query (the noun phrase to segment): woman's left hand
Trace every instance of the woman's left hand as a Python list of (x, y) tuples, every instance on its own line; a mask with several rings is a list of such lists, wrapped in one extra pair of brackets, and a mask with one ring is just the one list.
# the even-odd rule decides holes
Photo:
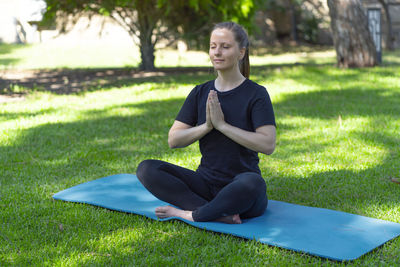
[(210, 90), (208, 97), (208, 101), (209, 109), (212, 125), (213, 125), (215, 129), (219, 130), (220, 127), (226, 123), (224, 119), (224, 115), (219, 101), (218, 98), (217, 92), (213, 90)]

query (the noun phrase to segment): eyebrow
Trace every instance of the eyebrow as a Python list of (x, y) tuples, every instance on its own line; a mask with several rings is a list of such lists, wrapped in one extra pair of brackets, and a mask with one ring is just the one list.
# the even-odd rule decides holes
[[(227, 42), (222, 42), (219, 44), (226, 45), (231, 45), (231, 43)], [(217, 42), (210, 42), (210, 45), (217, 44)]]

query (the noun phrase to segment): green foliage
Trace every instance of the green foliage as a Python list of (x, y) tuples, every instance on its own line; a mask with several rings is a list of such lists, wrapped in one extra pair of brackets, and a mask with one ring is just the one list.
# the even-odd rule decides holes
[[(152, 20), (157, 27), (152, 33), (158, 38), (171, 38), (171, 36), (179, 37), (185, 39), (195, 47), (202, 48), (207, 46), (210, 31), (213, 23), (224, 21), (234, 21), (243, 25), (251, 31), (254, 26), (251, 23), (255, 8), (255, 1), (251, 0), (193, 0), (189, 1), (175, 0), (147, 0), (143, 1), (139, 0), (120, 0), (116, 1), (112, 0), (82, 0), (78, 1), (62, 0), (46, 0), (47, 5), (47, 9), (44, 17), (43, 24), (54, 24), (57, 16), (70, 14), (75, 15), (83, 11), (110, 16), (115, 10), (124, 11), (120, 13), (126, 16), (127, 21), (134, 22), (138, 20), (135, 13)], [(159, 28), (165, 26), (169, 29), (167, 36), (164, 32), (158, 37), (156, 35), (160, 32)], [(137, 34), (133, 30), (130, 34)], [(138, 31), (144, 30), (139, 27)], [(147, 6), (152, 8), (143, 8)]]
[(303, 16), (302, 21), (297, 26), (297, 28), (300, 32), (304, 40), (309, 43), (316, 43), (318, 37), (318, 33), (320, 20), (311, 14), (307, 16)]

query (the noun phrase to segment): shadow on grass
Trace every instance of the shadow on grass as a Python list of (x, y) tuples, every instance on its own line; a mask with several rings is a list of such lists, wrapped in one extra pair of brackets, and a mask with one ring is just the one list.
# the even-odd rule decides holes
[(136, 69), (129, 68), (99, 69), (73, 69), (39, 70), (15, 71), (8, 71), (3, 74), (3, 78), (0, 81), (0, 93), (15, 93), (14, 86), (25, 88), (26, 94), (30, 91), (46, 91), (58, 94), (84, 93), (89, 91), (104, 90), (115, 87), (119, 87), (130, 86), (145, 83), (167, 83), (174, 81), (181, 83), (201, 81), (201, 78), (213, 73), (212, 69), (205, 67), (187, 67), (185, 68), (161, 68), (154, 71), (140, 71)]
[(47, 109), (43, 109), (33, 112), (11, 112), (6, 110), (0, 113), (0, 121), (5, 120), (3, 121), (11, 120), (23, 117), (33, 117), (42, 115), (56, 112), (57, 110), (54, 108), (45, 108)]

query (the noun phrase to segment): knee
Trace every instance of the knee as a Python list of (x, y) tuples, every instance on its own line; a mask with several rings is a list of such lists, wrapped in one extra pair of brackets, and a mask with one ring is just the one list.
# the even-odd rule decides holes
[(266, 193), (266, 184), (264, 179), (259, 174), (250, 172), (246, 172), (241, 174), (236, 177), (237, 180), (240, 181), (242, 188), (248, 193), (246, 194), (256, 195), (260, 195), (258, 194), (265, 195)]
[(158, 161), (156, 160), (144, 160), (138, 165), (137, 169), (136, 174), (139, 180), (143, 183), (150, 178), (154, 176), (152, 173), (157, 167), (158, 165)]

